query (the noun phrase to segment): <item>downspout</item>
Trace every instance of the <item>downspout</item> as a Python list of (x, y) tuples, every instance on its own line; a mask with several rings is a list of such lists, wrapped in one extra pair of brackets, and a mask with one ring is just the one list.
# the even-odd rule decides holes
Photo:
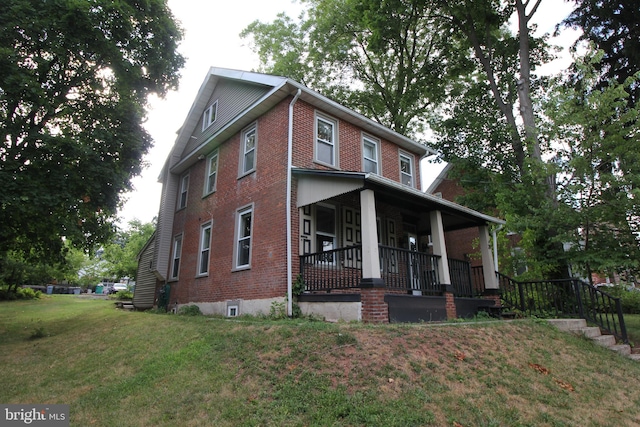
[(286, 193), (286, 236), (287, 242), (286, 246), (287, 260), (287, 312), (289, 317), (293, 317), (292, 288), (292, 241), (291, 218), (292, 214), (291, 210), (292, 174), (292, 156), (293, 134), (293, 112), (294, 106), (301, 94), (301, 89), (298, 89), (296, 94), (289, 105), (288, 130), (287, 176)]
[(505, 225), (501, 224), (499, 226), (492, 231), (493, 243), (493, 247), (494, 267), (497, 273), (498, 270), (498, 255), (497, 238), (497, 234), (504, 226)]

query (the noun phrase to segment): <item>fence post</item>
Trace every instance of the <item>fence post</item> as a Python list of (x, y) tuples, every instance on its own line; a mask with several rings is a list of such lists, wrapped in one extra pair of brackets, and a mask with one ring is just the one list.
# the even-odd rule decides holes
[(521, 282), (517, 282), (514, 280), (511, 281), (517, 284), (520, 300), (521, 309), (523, 313), (526, 313), (526, 309), (524, 292), (523, 285)]
[(621, 305), (621, 301), (619, 298), (615, 300), (616, 304), (616, 309), (620, 326), (621, 337), (623, 342), (623, 343), (628, 344), (629, 342), (627, 334), (626, 327), (622, 310)]
[(578, 311), (580, 318), (585, 319), (586, 319), (584, 310), (584, 306), (582, 300), (580, 284), (580, 282), (576, 280), (572, 280), (574, 291), (574, 292), (576, 296), (576, 300), (578, 307)]

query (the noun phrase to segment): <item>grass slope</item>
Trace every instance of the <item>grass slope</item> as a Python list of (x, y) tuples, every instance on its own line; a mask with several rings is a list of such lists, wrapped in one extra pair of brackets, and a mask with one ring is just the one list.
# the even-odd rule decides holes
[(438, 325), (391, 325), (333, 324), (303, 321), (229, 320), (214, 318), (164, 315), (116, 310), (112, 302), (69, 295), (53, 295), (37, 301), (0, 303), (0, 363), (3, 369), (0, 403), (52, 403), (71, 404), (71, 426), (494, 426), (640, 426), (640, 364), (596, 346), (587, 340), (563, 334), (542, 322), (528, 321)]

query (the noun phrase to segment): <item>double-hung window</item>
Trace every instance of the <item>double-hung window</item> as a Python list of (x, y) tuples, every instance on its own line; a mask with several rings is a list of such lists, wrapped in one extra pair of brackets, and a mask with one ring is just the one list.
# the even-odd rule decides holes
[(257, 139), (256, 124), (253, 124), (242, 132), (242, 146), (241, 171), (240, 175), (244, 175), (254, 170), (256, 166), (256, 151)]
[(380, 174), (378, 158), (378, 141), (372, 138), (367, 136), (363, 136), (363, 162), (364, 172)]
[(217, 115), (217, 108), (218, 102), (216, 101), (206, 109), (203, 114), (203, 119), (202, 128), (203, 132), (206, 129), (215, 122)]
[(198, 266), (198, 275), (204, 275), (208, 274), (209, 270), (209, 264), (211, 244), (211, 237), (212, 225), (210, 222), (201, 226), (200, 239), (199, 259)]
[(316, 116), (316, 131), (315, 145), (315, 160), (319, 162), (333, 167), (337, 167), (336, 155), (337, 139), (337, 123), (336, 121), (323, 116)]
[(251, 257), (252, 223), (253, 207), (249, 206), (238, 211), (236, 218), (236, 229), (235, 233), (236, 237), (235, 260), (235, 268), (237, 269), (250, 267)]
[(401, 183), (407, 186), (414, 187), (414, 176), (413, 157), (405, 153), (400, 152), (400, 175)]
[(177, 279), (179, 271), (181, 254), (182, 242), (182, 236), (177, 236), (174, 238), (173, 251), (172, 263), (171, 272), (171, 279)]
[(181, 177), (180, 186), (180, 190), (178, 204), (178, 209), (181, 209), (186, 207), (187, 203), (188, 189), (189, 183), (189, 175), (185, 175)]
[(214, 192), (216, 188), (217, 177), (218, 165), (218, 158), (219, 160), (218, 150), (217, 149), (207, 157), (207, 176), (205, 186), (205, 195)]

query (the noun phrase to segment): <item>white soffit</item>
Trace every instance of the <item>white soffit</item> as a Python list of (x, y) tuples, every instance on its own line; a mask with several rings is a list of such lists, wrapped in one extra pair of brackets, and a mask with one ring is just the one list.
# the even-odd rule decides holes
[(297, 207), (302, 207), (325, 200), (360, 189), (364, 188), (364, 180), (360, 179), (354, 179), (354, 177), (335, 176), (299, 175), (298, 178), (297, 201)]

